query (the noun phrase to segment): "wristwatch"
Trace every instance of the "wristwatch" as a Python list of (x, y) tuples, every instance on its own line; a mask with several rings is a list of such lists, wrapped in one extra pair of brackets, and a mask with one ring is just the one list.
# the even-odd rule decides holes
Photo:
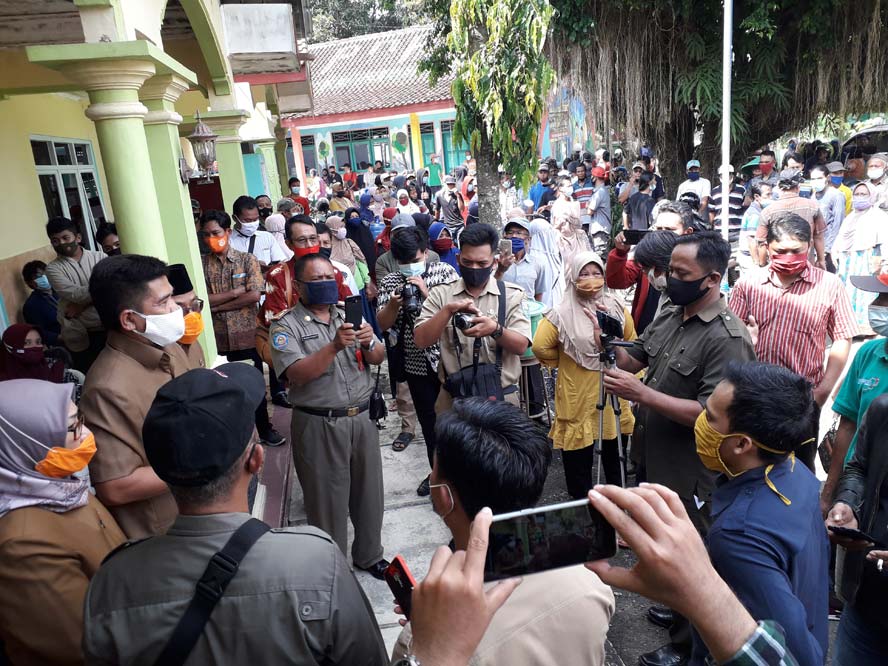
[(496, 330), (495, 331), (491, 333), (490, 337), (495, 340), (497, 340), (503, 336), (504, 330), (502, 324), (499, 324)]
[(421, 666), (420, 661), (414, 656), (409, 654), (394, 663), (392, 666)]
[(374, 349), (377, 343), (377, 341), (374, 337), (368, 347), (364, 348), (369, 352), (372, 352)]

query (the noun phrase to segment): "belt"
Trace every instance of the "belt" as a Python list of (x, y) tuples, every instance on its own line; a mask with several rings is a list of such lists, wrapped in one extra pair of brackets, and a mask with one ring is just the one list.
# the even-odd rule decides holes
[(361, 405), (340, 409), (322, 409), (297, 406), (293, 406), (293, 409), (306, 413), (310, 415), (328, 417), (350, 417), (355, 416), (365, 411), (369, 408), (369, 401)]

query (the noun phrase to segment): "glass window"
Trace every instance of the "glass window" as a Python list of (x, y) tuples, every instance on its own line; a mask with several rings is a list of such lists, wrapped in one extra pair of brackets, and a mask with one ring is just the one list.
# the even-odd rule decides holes
[(78, 165), (91, 165), (91, 160), (89, 148), (87, 144), (81, 144), (75, 143), (74, 146), (75, 157)]
[(80, 175), (92, 220), (94, 221), (96, 229), (99, 224), (105, 220), (104, 212), (96, 180), (94, 174), (90, 172), (82, 172)]
[(341, 170), (344, 164), (351, 164), (350, 150), (348, 145), (337, 145), (334, 147), (335, 157), (333, 163), (336, 165), (338, 170)]
[(70, 147), (70, 144), (60, 143), (55, 143), (54, 146), (57, 164), (62, 165), (69, 165), (73, 164)]
[(46, 208), (48, 218), (59, 217), (64, 215), (56, 174), (44, 174), (39, 176), (39, 181)]
[(313, 142), (310, 147), (303, 145), (303, 158), (306, 171), (310, 169), (318, 169)]
[(352, 147), (354, 151), (355, 160), (356, 164), (352, 165), (354, 170), (359, 170), (363, 169), (366, 170), (366, 166), (362, 167), (361, 163), (372, 164), (370, 153), (370, 145), (367, 143), (355, 143)]
[(35, 164), (36, 165), (52, 165), (52, 153), (50, 143), (46, 141), (31, 140), (31, 146)]

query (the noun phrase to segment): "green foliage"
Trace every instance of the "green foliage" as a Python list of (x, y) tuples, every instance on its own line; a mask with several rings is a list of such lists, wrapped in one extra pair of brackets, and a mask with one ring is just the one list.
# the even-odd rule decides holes
[(308, 7), (312, 21), (312, 34), (309, 41), (315, 43), (404, 28), (429, 22), (422, 12), (422, 0), (402, 0), (398, 3), (394, 0), (308, 0)]

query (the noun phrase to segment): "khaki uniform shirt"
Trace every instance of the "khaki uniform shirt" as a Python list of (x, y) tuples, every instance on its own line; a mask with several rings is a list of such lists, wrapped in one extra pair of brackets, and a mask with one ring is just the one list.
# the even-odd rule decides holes
[[(62, 328), (61, 337), (64, 344), (72, 351), (85, 351), (89, 344), (88, 332), (104, 330), (95, 307), (91, 305), (91, 298), (88, 285), (92, 271), (97, 263), (107, 257), (103, 252), (84, 249), (80, 260), (59, 256), (47, 264), (45, 273), (59, 299), (58, 307), (59, 319)], [(69, 319), (65, 318), (63, 313), (69, 304), (90, 304), (79, 316)]]
[(35, 506), (13, 510), (0, 518), (0, 639), (12, 664), (21, 665), (71, 664), (82, 663), (83, 603), (88, 584), (106, 555), (125, 540), (125, 536), (100, 501), (89, 493), (86, 505), (61, 513)]
[[(377, 666), (388, 663), (385, 648), (370, 605), (337, 546), (324, 532), (307, 526), (270, 530), (252, 546), (216, 607), (186, 663), (242, 666), (252, 664), (335, 664), (343, 666)], [(200, 516), (179, 516), (167, 533), (122, 549), (107, 560), (91, 583), (85, 600), (84, 647), (88, 663), (98, 665), (154, 664), (194, 594), (195, 586), (213, 555), (250, 516), (243, 513), (224, 513)]]
[[(235, 250), (230, 247), (224, 255), (209, 254), (203, 255), (202, 262), (207, 286), (209, 294), (221, 294), (243, 285), (248, 292), (263, 292), (264, 283), (259, 262), (253, 255)], [(236, 310), (212, 311), (212, 318), (217, 347), (220, 354), (255, 348), (256, 318), (259, 304), (250, 304)]]
[[(493, 618), (474, 654), (468, 662), (469, 666), (494, 666), (528, 664), (602, 666), (605, 662), (605, 641), (615, 604), (613, 593), (597, 576), (581, 565), (524, 576), (522, 582)], [(400, 634), (393, 649), (392, 662), (408, 654), (412, 635), (409, 623)]]
[[(177, 342), (161, 349), (147, 342), (141, 342), (115, 330), (108, 333), (107, 343), (88, 374), (80, 406), (87, 425), (95, 435), (97, 450), (89, 466), (92, 482), (96, 484), (121, 478), (148, 464), (141, 438), (142, 425), (158, 389), (171, 379), (204, 364), (203, 355), (198, 344), (191, 345), (188, 355)], [(162, 533), (172, 522), (177, 514), (177, 507), (170, 493), (166, 491), (155, 497), (109, 508), (126, 536), (131, 539)]]
[[(359, 369), (356, 355), (357, 345), (339, 351), (330, 365), (321, 376), (303, 386), (290, 385), (289, 398), (291, 405), (321, 409), (338, 409), (367, 404), (374, 387), (370, 366), (365, 359), (363, 369)], [(299, 301), (295, 306), (271, 325), (269, 335), (274, 370), (280, 378), (292, 364), (318, 351), (333, 341), (337, 331), (345, 322), (343, 311), (335, 306), (330, 306), (331, 318), (329, 324), (320, 320)]]
[[(499, 308), (499, 289), (496, 280), (491, 276), (483, 293), (476, 299), (466, 291), (464, 280), (460, 279), (454, 282), (431, 288), (414, 326), (419, 327), (450, 302), (468, 298), (473, 299), (475, 306), (485, 315), (497, 320)], [(454, 325), (448, 323), (440, 339), (441, 359), (439, 366), (439, 375), (443, 380), (446, 376), (472, 364), (474, 338), (467, 337), (457, 328), (457, 335), (462, 347), (462, 355), (457, 354), (453, 337)], [(506, 310), (504, 327), (525, 337), (530, 345), (532, 338), (530, 322), (521, 305), (525, 295), (523, 289), (506, 281)], [(501, 378), (503, 388), (517, 384), (521, 373), (520, 357), (503, 349)], [(495, 364), (497, 344), (493, 337), (482, 337), (479, 363)]]
[[(633, 357), (648, 366), (644, 382), (652, 388), (675, 398), (697, 400), (702, 411), (709, 396), (723, 377), (725, 367), (731, 361), (755, 361), (755, 354), (745, 324), (728, 309), (724, 296), (690, 319), (684, 320), (684, 308), (667, 303), (663, 305), (657, 317), (626, 351)], [(696, 451), (694, 428), (676, 422), (646, 406), (639, 405), (633, 439), (633, 459), (645, 463), (648, 481), (664, 484), (689, 501), (696, 495), (700, 501), (709, 501), (716, 475), (704, 467)]]

